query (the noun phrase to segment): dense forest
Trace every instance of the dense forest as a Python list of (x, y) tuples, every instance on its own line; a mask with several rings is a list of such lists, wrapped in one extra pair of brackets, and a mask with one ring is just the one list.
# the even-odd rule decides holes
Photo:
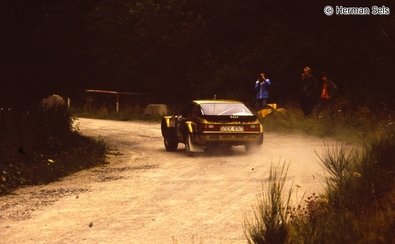
[[(52, 93), (74, 96), (82, 89), (108, 89), (121, 91), (142, 92), (149, 94), (155, 102), (179, 103), (192, 98), (216, 97), (237, 98), (250, 102), (253, 92), (252, 88), (258, 73), (264, 71), (272, 79), (271, 100), (280, 102), (294, 99), (300, 86), (300, 74), (305, 65), (312, 67), (316, 77), (325, 70), (338, 85), (342, 94), (360, 103), (372, 104), (384, 102), (394, 105), (395, 80), (392, 71), (395, 64), (395, 13), (385, 16), (326, 16), (322, 10), (329, 3), (333, 5), (351, 3), (344, 1), (325, 1), (307, 0), (289, 1), (245, 0), (36, 0), (0, 0), (0, 74), (1, 86), (0, 103), (17, 104), (29, 103)], [(353, 5), (363, 4), (367, 6), (384, 4), (391, 7), (390, 1), (352, 1)]]

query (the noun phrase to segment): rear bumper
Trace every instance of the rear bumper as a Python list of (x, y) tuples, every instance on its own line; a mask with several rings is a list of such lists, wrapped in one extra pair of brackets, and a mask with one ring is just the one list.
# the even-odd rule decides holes
[(264, 133), (256, 132), (252, 132), (248, 133), (211, 133), (193, 134), (192, 139), (193, 143), (198, 145), (217, 144), (243, 145), (256, 143), (257, 145), (262, 140), (263, 134)]

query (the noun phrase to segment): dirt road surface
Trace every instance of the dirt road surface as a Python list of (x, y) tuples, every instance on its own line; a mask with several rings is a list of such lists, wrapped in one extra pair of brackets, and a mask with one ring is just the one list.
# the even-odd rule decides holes
[(79, 119), (76, 124), (85, 135), (99, 136), (110, 145), (111, 150), (108, 156), (108, 164), (77, 173), (47, 185), (24, 187), (7, 196), (0, 197), (0, 243), (245, 243), (243, 224), (244, 219), (255, 203), (262, 184), (266, 181), (271, 164), (286, 161), (290, 165), (287, 182), (294, 182), (296, 192), (295, 201), (303, 195), (322, 191), (322, 172), (315, 151), (322, 151), (323, 140), (301, 135), (286, 135), (266, 132), (264, 146), (255, 152), (247, 154), (243, 147), (235, 147), (231, 150), (200, 155), (190, 158), (183, 153), (183, 145), (179, 145), (179, 151), (171, 153), (164, 150), (159, 124), (142, 122), (122, 122), (87, 119)]

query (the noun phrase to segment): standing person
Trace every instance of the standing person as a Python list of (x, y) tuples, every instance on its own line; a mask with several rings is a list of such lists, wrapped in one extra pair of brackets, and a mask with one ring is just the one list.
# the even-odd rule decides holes
[(301, 108), (305, 116), (306, 115), (310, 115), (314, 107), (316, 100), (318, 94), (317, 93), (316, 95), (318, 86), (317, 81), (317, 79), (313, 76), (312, 71), (310, 67), (305, 67), (301, 76), (301, 79), (303, 83), (300, 100)]
[(338, 88), (335, 83), (331, 80), (329, 78), (326, 72), (323, 72), (321, 75), (322, 87), (320, 97), (320, 101), (319, 110), (327, 110), (330, 108), (333, 98), (334, 94), (337, 90)]
[(269, 95), (268, 89), (271, 84), (271, 83), (270, 79), (266, 78), (265, 73), (260, 73), (258, 77), (258, 79), (255, 84), (256, 102), (256, 109), (259, 110), (263, 109), (266, 106)]

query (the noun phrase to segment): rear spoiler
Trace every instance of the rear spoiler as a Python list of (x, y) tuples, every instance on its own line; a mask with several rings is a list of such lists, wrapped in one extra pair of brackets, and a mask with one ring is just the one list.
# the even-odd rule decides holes
[(203, 115), (202, 118), (206, 119), (209, 121), (217, 122), (226, 121), (232, 121), (247, 122), (251, 122), (257, 120), (257, 116), (253, 115)]

